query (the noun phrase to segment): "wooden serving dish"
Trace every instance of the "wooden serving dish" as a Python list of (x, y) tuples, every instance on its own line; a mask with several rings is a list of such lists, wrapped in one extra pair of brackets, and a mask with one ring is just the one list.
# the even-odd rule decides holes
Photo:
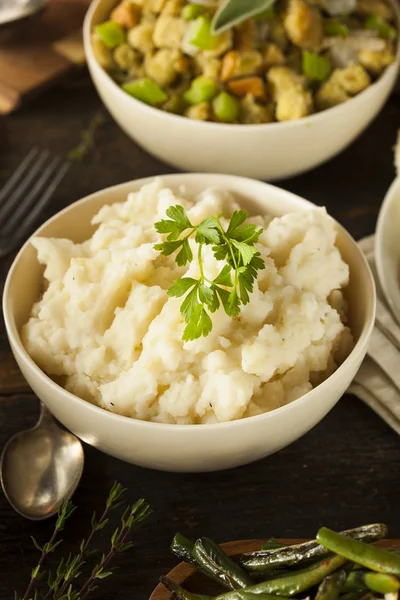
[[(218, 584), (198, 573), (194, 567), (182, 562), (181, 562), (166, 575), (171, 579), (189, 591), (212, 596), (222, 592), (223, 590)], [(252, 552), (260, 549), (262, 545), (267, 540), (246, 540), (242, 541), (233, 541), (220, 545), (226, 554), (234, 558), (239, 558), (240, 555), (247, 552)], [(151, 595), (149, 600), (170, 600), (171, 594), (162, 584), (158, 584)], [(387, 539), (376, 542), (377, 546), (389, 549), (400, 549), (400, 539)], [(289, 544), (295, 544), (304, 542), (304, 539), (282, 539), (278, 541)]]

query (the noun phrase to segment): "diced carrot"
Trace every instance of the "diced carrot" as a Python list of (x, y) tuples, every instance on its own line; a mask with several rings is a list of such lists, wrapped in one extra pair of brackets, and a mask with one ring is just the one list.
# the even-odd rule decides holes
[(110, 19), (111, 20), (117, 23), (122, 27), (126, 29), (131, 29), (139, 23), (139, 18), (136, 7), (132, 3), (128, 1), (124, 0), (111, 12)]
[(255, 98), (260, 99), (265, 99), (265, 86), (263, 80), (259, 77), (253, 77), (244, 77), (239, 79), (235, 79), (226, 83), (227, 87), (231, 92), (237, 96), (241, 97), (250, 94)]
[(221, 72), (221, 80), (226, 81), (232, 77), (234, 72), (238, 56), (238, 53), (235, 51), (230, 51), (226, 53), (222, 61)]

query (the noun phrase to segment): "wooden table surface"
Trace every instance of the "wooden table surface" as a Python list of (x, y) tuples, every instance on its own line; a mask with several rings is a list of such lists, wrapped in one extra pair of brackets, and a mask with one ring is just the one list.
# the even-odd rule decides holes
[[(151, 504), (155, 513), (137, 535), (135, 548), (121, 558), (118, 570), (92, 597), (102, 598), (147, 600), (159, 577), (176, 563), (169, 551), (170, 540), (176, 531), (192, 536), (207, 535), (221, 542), (234, 539), (313, 536), (320, 524), (343, 528), (381, 519), (388, 524), (391, 537), (400, 537), (400, 439), (386, 424), (356, 398), (347, 394), (321, 423), (296, 443), (272, 456), (249, 466), (219, 473), (187, 475), (154, 472), (125, 464), (85, 445), (86, 463), (82, 480), (74, 499), (79, 508), (64, 533), (65, 550), (69, 551), (85, 532), (93, 509), (99, 510), (112, 482), (118, 480), (127, 487), (130, 500), (143, 495)], [(280, 183), (284, 187), (326, 207), (357, 238), (373, 233), (380, 204), (394, 175), (392, 149), (400, 123), (400, 96), (392, 96), (381, 114), (364, 134), (341, 155), (310, 173)], [(64, 152), (76, 144), (82, 131), (101, 104), (85, 73), (77, 78), (43, 94), (18, 112), (0, 120), (0, 183), (4, 181), (32, 145), (39, 144), (55, 152)], [(84, 195), (130, 179), (172, 172), (171, 168), (159, 162), (134, 145), (108, 117), (98, 133), (95, 149), (83, 162), (74, 166), (42, 220)], [(0, 600), (11, 598), (15, 588), (23, 593), (37, 554), (28, 536), (33, 535), (41, 542), (47, 541), (52, 528), (52, 522), (32, 523), (15, 514), (0, 492)], [(11, 355), (3, 325), (0, 327), (0, 447), (14, 433), (33, 424), (37, 415), (37, 401), (20, 374)], [(2, 285), (12, 259), (8, 257), (0, 263), (0, 277)], [(105, 549), (107, 540), (104, 535), (98, 544)]]

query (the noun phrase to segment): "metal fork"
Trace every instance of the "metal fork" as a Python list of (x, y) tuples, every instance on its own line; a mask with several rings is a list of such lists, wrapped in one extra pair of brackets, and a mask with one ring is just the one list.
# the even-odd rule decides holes
[(5, 184), (0, 190), (0, 258), (5, 256), (14, 250), (31, 230), (32, 225), (51, 199), (55, 191), (67, 172), (71, 164), (60, 157), (51, 157), (49, 151), (43, 151), (35, 147), (28, 154)]

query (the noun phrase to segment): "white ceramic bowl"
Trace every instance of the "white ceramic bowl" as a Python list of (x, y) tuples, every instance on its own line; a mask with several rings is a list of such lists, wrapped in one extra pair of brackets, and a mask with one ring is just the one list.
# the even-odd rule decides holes
[[(181, 170), (229, 173), (270, 181), (295, 175), (308, 170), (329, 159), (341, 151), (359, 135), (379, 112), (395, 83), (400, 63), (400, 49), (395, 63), (388, 68), (379, 80), (350, 101), (333, 108), (300, 120), (257, 125), (231, 125), (197, 121), (167, 113), (143, 104), (124, 92), (98, 64), (93, 53), (90, 40), (91, 31), (99, 23), (106, 20), (116, 0), (93, 0), (84, 21), (84, 43), (88, 66), (95, 85), (105, 105), (124, 132), (154, 156)], [(400, 24), (400, 12), (396, 1), (392, 2)]]
[(390, 187), (385, 197), (381, 207), (377, 223), (375, 239), (375, 255), (376, 265), (379, 281), (387, 301), (391, 309), (399, 324), (400, 324), (400, 250), (399, 239), (400, 217), (400, 177), (397, 176)]
[[(375, 292), (373, 279), (366, 261), (354, 241), (347, 232), (339, 226), (338, 242), (344, 258), (350, 266), (351, 280), (347, 293), (350, 309), (350, 324), (356, 340), (355, 348), (338, 370), (323, 383), (296, 401), (269, 413), (229, 423), (206, 425), (172, 425), (140, 421), (110, 413), (85, 401), (66, 391), (55, 383), (40, 370), (26, 352), (21, 342), (19, 331), (28, 318), (33, 302), (39, 297), (42, 284), (42, 269), (37, 261), (36, 252), (28, 241), (18, 254), (8, 275), (4, 291), (3, 308), (6, 327), (13, 353), (28, 383), (57, 419), (84, 441), (113, 456), (141, 466), (163, 470), (192, 472), (218, 470), (248, 463), (272, 453), (296, 440), (322, 419), (346, 390), (357, 371), (365, 355), (374, 320), (375, 306)], [(196, 194), (208, 186), (235, 191), (241, 205), (252, 213), (280, 215), (293, 211), (311, 210), (312, 204), (286, 191), (257, 181), (226, 175), (200, 174), (177, 174), (163, 177), (165, 184), (174, 189), (184, 184), (190, 194)], [(72, 238), (77, 243), (91, 236), (94, 230), (90, 223), (91, 218), (104, 204), (124, 201), (130, 191), (137, 190), (150, 179), (143, 179), (116, 186), (94, 193), (57, 214), (40, 228), (35, 235)]]

